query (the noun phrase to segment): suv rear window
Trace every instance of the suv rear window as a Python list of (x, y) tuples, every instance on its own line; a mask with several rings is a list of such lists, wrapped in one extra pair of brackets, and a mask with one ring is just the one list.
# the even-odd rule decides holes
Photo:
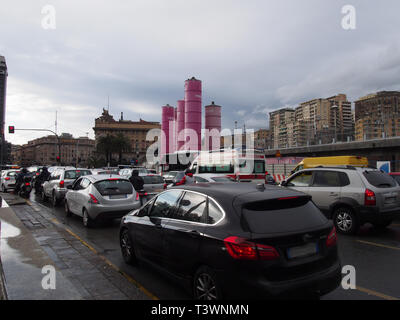
[(103, 180), (95, 183), (94, 185), (99, 192), (102, 196), (109, 195), (133, 194), (133, 188), (132, 184), (128, 181), (126, 180), (114, 179), (110, 179), (108, 180)]
[(291, 197), (276, 199), (259, 201), (245, 204), (242, 210), (242, 214), (251, 232), (261, 234), (271, 234), (279, 230), (279, 232), (292, 232), (312, 227), (321, 226), (327, 222), (326, 218), (314, 204), (309, 196), (302, 196), (300, 197)]
[(143, 180), (144, 180), (144, 184), (163, 184), (164, 182), (163, 178), (160, 176), (154, 175), (156, 176), (142, 176)]
[(89, 175), (91, 175), (91, 171), (87, 170), (67, 170), (69, 171), (65, 171), (64, 178), (65, 179), (70, 179), (74, 180), (82, 176)]
[(391, 176), (386, 173), (384, 173), (380, 171), (367, 171), (363, 172), (364, 176), (370, 184), (378, 188), (387, 188), (396, 187), (397, 185), (396, 183)]

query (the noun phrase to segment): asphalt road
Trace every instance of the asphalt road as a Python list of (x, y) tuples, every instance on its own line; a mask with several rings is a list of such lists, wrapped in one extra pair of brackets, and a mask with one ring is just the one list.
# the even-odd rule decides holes
[[(345, 290), (341, 287), (321, 299), (326, 300), (344, 299), (349, 300), (400, 299), (400, 279), (398, 275), (400, 263), (400, 221), (396, 221), (385, 230), (376, 230), (370, 225), (364, 225), (357, 236), (347, 236), (339, 235), (338, 240), (339, 252), (343, 266), (348, 265), (354, 266), (356, 271), (356, 282), (357, 288)], [(119, 228), (119, 220), (115, 220), (111, 223), (100, 226), (93, 229), (87, 229), (83, 226), (81, 218), (77, 216), (66, 218), (62, 205), (55, 208), (49, 203), (44, 203), (32, 193), (30, 201), (45, 210), (50, 210), (54, 215), (55, 219), (73, 232), (78, 238), (91, 246), (99, 253), (147, 290), (160, 299), (189, 299), (190, 295), (174, 280), (147, 265), (140, 265), (136, 267), (129, 266), (124, 263), (120, 253), (118, 234)]]

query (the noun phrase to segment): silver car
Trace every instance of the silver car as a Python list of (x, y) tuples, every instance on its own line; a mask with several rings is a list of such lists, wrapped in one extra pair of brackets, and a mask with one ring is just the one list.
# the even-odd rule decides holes
[(367, 168), (359, 168), (349, 166), (345, 167), (324, 167), (302, 170), (291, 176), (288, 180), (283, 182), (282, 186), (304, 192), (312, 196), (312, 200), (327, 217), (332, 219), (338, 231), (347, 234), (354, 234), (362, 224), (369, 222), (379, 228), (382, 228), (390, 225), (393, 219), (400, 216), (400, 187), (395, 180), (386, 173), (375, 169)]
[(50, 175), (48, 181), (43, 182), (41, 195), (43, 202), (50, 198), (53, 205), (57, 206), (61, 200), (63, 200), (67, 191), (67, 187), (73, 183), (79, 177), (92, 174), (91, 170), (85, 169), (77, 169), (73, 167), (62, 167), (54, 170)]
[(166, 184), (164, 178), (159, 175), (149, 175), (145, 176), (141, 176), (144, 182), (143, 189), (148, 197), (147, 196), (147, 200), (151, 199), (152, 197), (166, 189)]
[(1, 191), (5, 193), (9, 189), (13, 189), (15, 188), (16, 180), (16, 176), (18, 175), (19, 171), (17, 170), (3, 170), (1, 173), (0, 183), (1, 187)]
[(135, 191), (131, 183), (126, 179), (118, 175), (104, 176), (106, 175), (90, 175), (78, 178), (73, 185), (68, 185), (68, 191), (65, 198), (65, 211), (68, 216), (74, 214), (82, 217), (84, 226), (89, 227), (93, 226), (95, 222), (99, 220), (119, 218), (125, 215), (131, 211), (140, 207), (139, 195)]

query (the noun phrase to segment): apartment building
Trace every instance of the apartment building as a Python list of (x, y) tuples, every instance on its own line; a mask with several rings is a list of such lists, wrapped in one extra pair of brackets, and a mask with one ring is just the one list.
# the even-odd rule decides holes
[(280, 148), (285, 148), (293, 146), (289, 143), (293, 143), (294, 130), (295, 110), (288, 108), (283, 108), (269, 113), (270, 117), (269, 124), (269, 130), (273, 148), (277, 149)]
[(400, 136), (400, 92), (396, 91), (383, 91), (367, 95), (361, 98), (355, 102), (355, 140), (362, 140), (376, 139), (396, 136)]
[[(59, 136), (58, 140), (54, 135), (43, 137), (29, 141), (27, 144), (20, 146), (14, 146), (12, 150), (12, 156), (13, 162), (22, 166), (39, 165), (52, 165), (56, 164), (65, 165), (87, 166), (87, 161), (94, 151), (94, 140), (85, 137), (73, 138), (72, 134), (64, 133)], [(56, 158), (59, 156), (59, 160)]]

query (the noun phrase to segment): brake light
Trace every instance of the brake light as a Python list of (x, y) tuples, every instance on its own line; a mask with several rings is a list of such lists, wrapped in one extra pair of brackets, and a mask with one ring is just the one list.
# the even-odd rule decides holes
[(165, 183), (164, 182), (163, 189), (166, 189), (167, 188), (167, 184)]
[(372, 190), (366, 189), (365, 192), (365, 205), (368, 206), (375, 206), (376, 204), (376, 198), (375, 194)]
[(64, 180), (62, 180), (59, 182), (59, 186), (60, 188), (64, 188)]
[(326, 245), (327, 247), (331, 247), (335, 245), (336, 245), (337, 240), (337, 236), (336, 229), (337, 228), (333, 227), (326, 240)]
[(30, 186), (30, 184), (31, 183), (27, 182), (26, 181), (25, 186)]
[(291, 197), (283, 197), (277, 199), (279, 200), (284, 200), (297, 199), (298, 197), (299, 196), (295, 196)]
[(234, 259), (247, 260), (274, 260), (279, 258), (279, 254), (275, 248), (271, 246), (264, 245), (251, 242), (239, 237), (233, 236), (224, 239), (224, 243), (226, 248), (228, 252)]
[(89, 195), (91, 199), (90, 198), (89, 203), (96, 204), (100, 203), (99, 202), (96, 197), (92, 194), (89, 194)]
[(8, 181), (10, 180), (10, 177), (5, 177), (5, 180)]
[(111, 181), (116, 181), (121, 179), (118, 178), (111, 178), (107, 180)]
[(136, 201), (140, 200), (139, 199), (139, 194), (140, 193), (136, 192)]

